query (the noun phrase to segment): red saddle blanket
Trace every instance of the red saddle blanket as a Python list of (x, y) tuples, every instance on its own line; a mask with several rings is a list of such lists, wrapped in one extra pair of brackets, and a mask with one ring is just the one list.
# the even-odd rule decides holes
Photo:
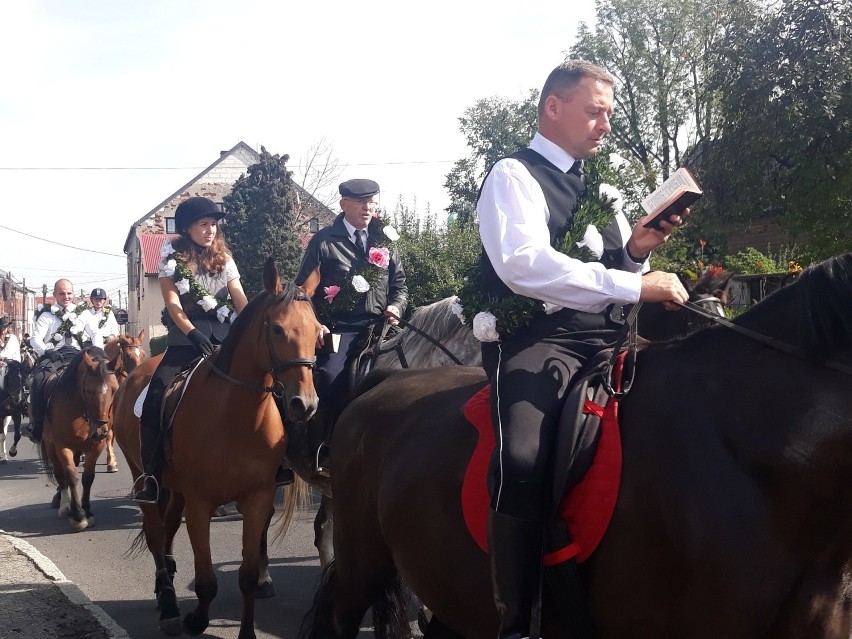
[[(575, 557), (579, 564), (589, 558), (600, 543), (612, 517), (617, 499), (621, 477), (622, 463), (621, 444), (617, 413), (618, 401), (611, 398), (605, 408), (586, 400), (584, 412), (595, 412), (602, 417), (600, 438), (592, 465), (583, 479), (563, 498), (560, 509), (572, 541), (569, 545), (543, 556), (545, 565), (554, 565)], [(462, 504), (465, 521), (471, 535), (480, 547), (487, 552), (487, 516), (490, 502), (487, 486), (488, 467), (495, 444), (490, 407), (490, 389), (487, 385), (464, 405), (464, 415), (479, 433), (479, 440), (467, 468), (462, 489)]]

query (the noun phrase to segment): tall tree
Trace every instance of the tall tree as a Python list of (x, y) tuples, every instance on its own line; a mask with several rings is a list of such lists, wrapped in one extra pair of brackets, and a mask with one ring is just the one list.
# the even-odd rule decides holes
[(290, 279), (295, 276), (303, 251), (300, 238), (295, 229), (294, 200), (294, 184), (290, 172), (286, 167), (289, 155), (269, 154), (265, 148), (261, 146), (260, 161), (249, 167), (247, 173), (236, 182), (230, 194), (224, 198), (224, 205), (227, 216), (225, 230), (228, 241), (241, 274), (243, 286), (250, 298), (263, 289), (262, 279), (263, 265), (267, 257), (274, 257), (283, 278)]
[(722, 135), (712, 151), (708, 179), (713, 187), (719, 218), (744, 225), (758, 217), (773, 216), (784, 230), (798, 236), (811, 258), (820, 259), (852, 249), (852, 4), (847, 0), (784, 0), (767, 9), (763, 14), (736, 23), (726, 39), (724, 54), (713, 80), (722, 96)]

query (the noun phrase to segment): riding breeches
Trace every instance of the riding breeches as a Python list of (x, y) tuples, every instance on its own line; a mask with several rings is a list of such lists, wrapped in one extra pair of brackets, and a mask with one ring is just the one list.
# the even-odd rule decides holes
[(340, 342), (336, 353), (321, 353), (317, 355), (314, 377), (315, 390), (319, 399), (319, 406), (321, 410), (326, 411), (333, 421), (345, 405), (349, 394), (348, 386), (347, 363), (354, 354), (354, 350), (364, 332), (364, 327), (354, 327), (338, 328), (335, 332), (340, 334)]
[(579, 331), (550, 320), (524, 330), (522, 335), (505, 337), (501, 342), (483, 343), (483, 364), (491, 383), (491, 410), (496, 442), (489, 473), (489, 485), (492, 509), (515, 518), (532, 521), (542, 521), (549, 505), (552, 446), (570, 381), (588, 359), (616, 340), (616, 330), (593, 330)]

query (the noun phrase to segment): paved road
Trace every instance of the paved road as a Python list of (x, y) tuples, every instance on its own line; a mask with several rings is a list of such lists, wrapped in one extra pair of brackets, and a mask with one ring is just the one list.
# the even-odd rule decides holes
[[(25, 540), (53, 562), (60, 571), (134, 639), (161, 639), (153, 595), (153, 563), (147, 552), (134, 557), (126, 556), (131, 543), (141, 528), (141, 517), (138, 510), (127, 498), (131, 479), (119, 450), (120, 472), (113, 474), (106, 473), (105, 458), (100, 459), (93, 489), (92, 509), (96, 519), (96, 526), (76, 533), (48, 506), (54, 490), (42, 472), (34, 446), (25, 437), (19, 447), (19, 455), (0, 467), (0, 529)], [(277, 590), (274, 598), (256, 602), (256, 628), (260, 638), (295, 637), (303, 615), (309, 607), (320, 575), (319, 564), (313, 542), (312, 511), (300, 514), (283, 541), (270, 547), (270, 572)], [(211, 625), (203, 636), (227, 639), (238, 637), (241, 601), (237, 581), (237, 571), (240, 561), (241, 522), (234, 517), (212, 523), (212, 543), (215, 569), (219, 578), (219, 593), (213, 604)], [(194, 608), (195, 595), (192, 591), (192, 552), (183, 528), (176, 539), (177, 574), (175, 585), (183, 613)], [(25, 628), (17, 637), (28, 639)]]

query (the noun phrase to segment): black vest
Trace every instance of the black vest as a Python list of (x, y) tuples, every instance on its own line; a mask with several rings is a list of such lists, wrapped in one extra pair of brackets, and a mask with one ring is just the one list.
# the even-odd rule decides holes
[[(573, 226), (573, 214), (577, 208), (578, 200), (585, 190), (585, 184), (578, 175), (564, 172), (534, 150), (527, 147), (508, 156), (524, 165), (542, 189), (549, 212), (548, 226), (551, 246), (555, 246)], [(606, 328), (613, 326), (607, 320), (612, 309), (593, 314), (571, 309), (564, 309), (556, 314), (577, 330)], [(622, 259), (623, 243), (617, 223), (615, 219), (601, 232), (604, 242), (604, 253), (600, 260), (607, 268), (616, 268)], [(481, 285), (490, 296), (499, 299), (515, 294), (497, 275), (484, 249), (480, 257)]]

